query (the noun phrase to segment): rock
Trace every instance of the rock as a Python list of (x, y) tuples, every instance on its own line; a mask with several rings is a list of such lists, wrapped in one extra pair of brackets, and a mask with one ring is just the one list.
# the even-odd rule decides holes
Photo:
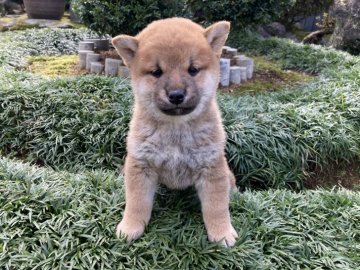
[(263, 26), (263, 28), (266, 32), (267, 33), (271, 36), (281, 37), (285, 37), (286, 35), (286, 30), (285, 26), (278, 22), (273, 22), (273, 23), (266, 25)]
[(262, 37), (266, 38), (270, 38), (271, 36), (264, 28), (263, 26), (258, 26), (257, 31), (258, 34)]
[(346, 1), (340, 0), (335, 0), (335, 2), (331, 9), (331, 15), (335, 18), (336, 22), (334, 32), (330, 39), (330, 45), (338, 49), (342, 49), (354, 54), (360, 54), (360, 0), (350, 0)]

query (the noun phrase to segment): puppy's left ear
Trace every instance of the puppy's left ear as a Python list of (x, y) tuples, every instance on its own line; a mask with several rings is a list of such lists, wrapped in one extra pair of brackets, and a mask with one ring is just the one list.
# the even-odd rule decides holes
[(125, 35), (120, 35), (118, 36), (117, 36), (112, 39), (112, 43), (117, 51), (124, 61), (127, 66), (130, 67), (138, 48), (138, 42), (136, 38), (131, 36)]
[(222, 51), (222, 47), (223, 47), (227, 39), (230, 29), (230, 23), (226, 21), (222, 21), (215, 23), (205, 29), (205, 33), (204, 34), (213, 51), (214, 51), (216, 55), (220, 57)]

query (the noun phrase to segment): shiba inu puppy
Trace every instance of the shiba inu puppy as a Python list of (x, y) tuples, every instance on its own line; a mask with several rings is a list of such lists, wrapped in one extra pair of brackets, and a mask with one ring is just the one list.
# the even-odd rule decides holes
[(127, 155), (124, 168), (125, 178), (126, 205), (123, 218), (117, 227), (117, 234), (126, 236), (129, 241), (139, 238), (143, 234), (145, 226), (150, 220), (154, 196), (158, 183), (163, 184), (172, 189), (183, 189), (191, 186), (195, 186), (201, 202), (203, 218), (210, 242), (218, 241), (227, 246), (233, 246), (238, 236), (231, 223), (229, 209), (229, 195), (231, 188), (235, 188), (235, 179), (227, 164), (224, 151), (225, 137), (220, 114), (216, 101), (216, 91), (219, 80), (219, 58), (230, 29), (230, 23), (223, 21), (216, 23), (205, 29), (199, 25), (183, 18), (171, 18), (153, 22), (136, 36), (119, 35), (113, 39), (112, 43), (130, 70), (132, 86), (135, 98), (134, 109), (127, 141)]

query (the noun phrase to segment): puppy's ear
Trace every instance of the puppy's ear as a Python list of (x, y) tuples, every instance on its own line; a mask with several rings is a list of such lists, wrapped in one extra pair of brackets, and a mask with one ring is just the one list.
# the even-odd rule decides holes
[(230, 23), (226, 21), (222, 21), (215, 23), (205, 29), (205, 33), (204, 34), (213, 51), (214, 51), (216, 55), (220, 57), (222, 51), (222, 47), (223, 47), (227, 39), (230, 29)]
[(119, 54), (122, 58), (127, 66), (130, 67), (135, 55), (138, 48), (138, 43), (137, 39), (131, 36), (125, 35), (118, 35), (112, 39), (112, 43), (116, 49)]

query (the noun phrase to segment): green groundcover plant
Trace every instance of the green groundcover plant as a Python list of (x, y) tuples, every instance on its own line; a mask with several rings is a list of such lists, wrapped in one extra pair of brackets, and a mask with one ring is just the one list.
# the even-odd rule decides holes
[(233, 225), (238, 230), (239, 238), (234, 248), (226, 249), (207, 242), (199, 204), (194, 190), (172, 191), (161, 189), (156, 196), (152, 220), (143, 237), (130, 245), (114, 236), (115, 227), (124, 209), (124, 192), (121, 178), (113, 172), (101, 170), (72, 173), (36, 167), (0, 157), (0, 269), (218, 269), (357, 269), (360, 262), (359, 231), (360, 211), (360, 197), (358, 193), (342, 189), (329, 191), (321, 190), (296, 193), (286, 190), (255, 192), (247, 191), (241, 194), (234, 194), (231, 199), (230, 207)]
[[(0, 35), (0, 154), (5, 157), (0, 157), (0, 269), (357, 269), (360, 264), (360, 196), (358, 192), (342, 189), (293, 192), (289, 190), (247, 191), (232, 195), (230, 206), (233, 222), (239, 234), (238, 243), (230, 250), (207, 242), (199, 205), (194, 190), (172, 191), (161, 188), (157, 194), (152, 221), (143, 237), (131, 245), (115, 237), (114, 230), (124, 210), (124, 191), (119, 170), (125, 154), (125, 138), (131, 113), (132, 95), (128, 82), (120, 79), (94, 76), (49, 79), (26, 72), (26, 56), (46, 54), (56, 55), (76, 53), (76, 43), (88, 33), (83, 30), (57, 30), (41, 29)], [(250, 35), (238, 36), (233, 34), (233, 43), (243, 51), (260, 54), (279, 61), (286, 67), (304, 70), (319, 74), (315, 81), (283, 92), (235, 98), (219, 94), (219, 103), (222, 110), (227, 134), (227, 154), (241, 189), (248, 187), (301, 187), (304, 178), (314, 164), (322, 166), (331, 161), (350, 160), (359, 157), (360, 111), (359, 105), (360, 59), (334, 50), (313, 46), (303, 46), (279, 39), (262, 40)], [(29, 161), (25, 163), (15, 160), (14, 157)], [(34, 163), (47, 166), (37, 167)]]
[[(238, 44), (241, 50), (261, 54), (281, 62), (284, 67), (305, 70), (319, 75), (315, 81), (283, 92), (235, 98), (219, 94), (219, 103), (223, 113), (224, 123), (228, 138), (226, 148), (230, 164), (237, 177), (240, 187), (283, 187), (302, 188), (304, 178), (315, 166), (322, 166), (331, 161), (339, 162), (359, 157), (360, 150), (359, 101), (360, 67), (359, 58), (333, 50), (308, 45), (304, 46), (279, 39), (262, 40), (250, 35), (238, 36), (233, 34), (232, 42)], [(0, 53), (1, 74), (0, 79), (0, 148), (3, 154), (17, 156), (30, 161), (70, 170), (77, 170), (78, 166), (90, 169), (115, 169), (119, 167), (125, 156), (125, 140), (131, 112), (132, 96), (128, 82), (117, 78), (90, 76), (48, 79), (30, 74), (22, 70), (26, 64), (26, 55), (72, 53), (76, 51), (76, 42), (87, 33), (82, 30), (71, 31), (34, 30), (4, 35), (0, 38), (0, 43), (10, 45), (11, 51), (1, 48)]]

